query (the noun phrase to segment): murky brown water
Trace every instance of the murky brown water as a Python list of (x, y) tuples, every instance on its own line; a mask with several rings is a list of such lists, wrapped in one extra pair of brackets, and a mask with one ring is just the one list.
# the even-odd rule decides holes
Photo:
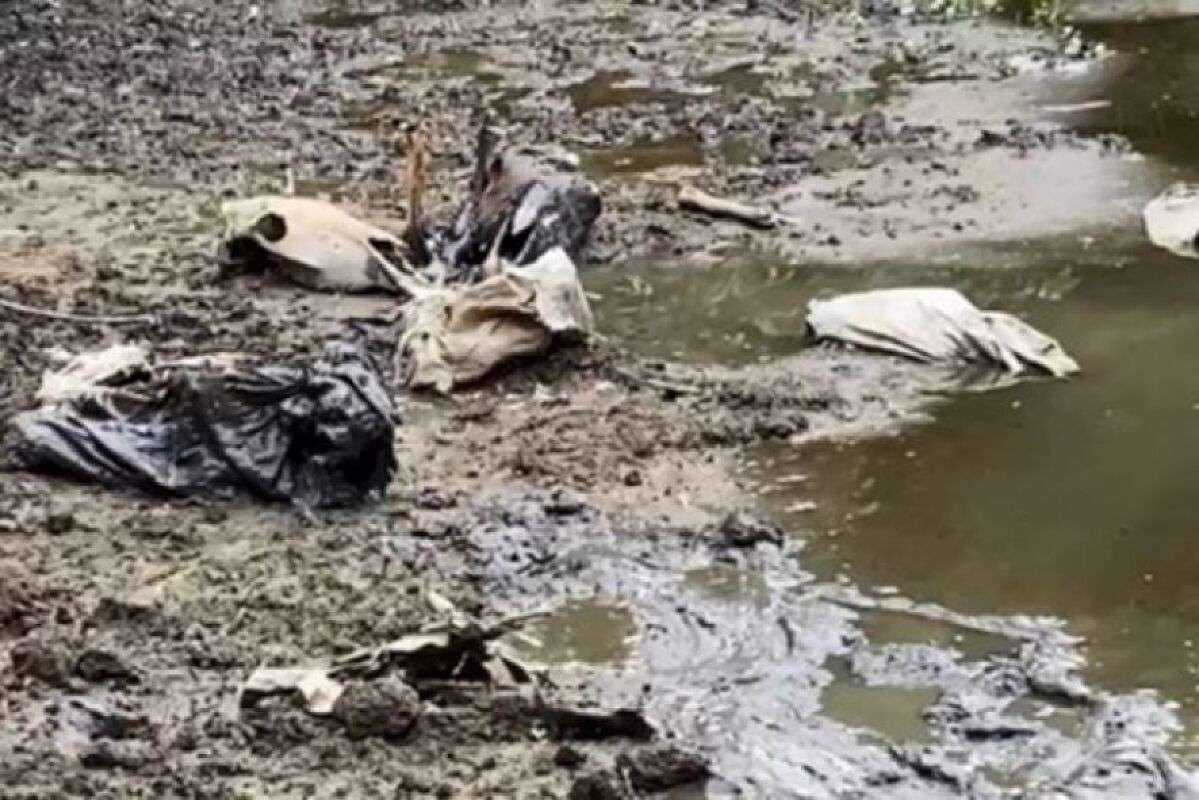
[(1069, 619), (1074, 630), (1088, 637), (1094, 670), (1102, 681), (1124, 688), (1157, 685), (1189, 706), (1195, 702), (1195, 652), (1191, 645), (1199, 618), (1199, 605), (1192, 596), (1199, 573), (1192, 542), (1199, 520), (1189, 479), (1199, 462), (1199, 377), (1187, 365), (1199, 325), (1192, 310), (1199, 297), (1199, 273), (1149, 251), (1134, 254), (1125, 270), (1095, 269), (1057, 304), (1009, 301), (1003, 305), (1027, 310), (1031, 319), (1067, 341), (1087, 372), (1068, 384), (1028, 385), (995, 394), (959, 397), (938, 410), (936, 424), (891, 439), (850, 447), (821, 447), (802, 460), (811, 477), (802, 494), (818, 503), (813, 513), (787, 515), (788, 492), (768, 496), (766, 502), (821, 544), (810, 551), (808, 564), (830, 573), (845, 571), (867, 584), (895, 584), (909, 594), (968, 610), (1049, 613)]
[[(1084, 366), (1083, 376), (1070, 382), (1027, 384), (997, 393), (959, 396), (936, 408), (936, 422), (891, 439), (811, 448), (764, 447), (748, 456), (745, 479), (762, 490), (762, 505), (809, 543), (804, 564), (826, 577), (844, 575), (865, 586), (898, 586), (905, 594), (968, 611), (1052, 614), (1068, 620), (1072, 630), (1088, 638), (1092, 675), (1112, 689), (1154, 687), (1182, 703), (1191, 731), (1199, 729), (1199, 561), (1195, 553), (1199, 514), (1192, 483), (1199, 468), (1199, 373), (1191, 363), (1199, 331), (1199, 266), (1155, 250), (1145, 240), (1138, 218), (1087, 243), (1074, 236), (972, 248), (957, 268), (890, 264), (858, 269), (785, 266), (755, 257), (704, 269), (623, 269), (591, 276), (591, 285), (604, 295), (598, 311), (606, 326), (649, 353), (697, 361), (764, 362), (804, 346), (803, 312), (809, 298), (841, 291), (909, 284), (956, 286), (981, 305), (1016, 311), (1063, 341)], [(1194, 178), (1198, 171), (1199, 96), (1195, 96), (1199, 20), (1089, 23), (1083, 30), (1119, 51), (1089, 73), (1048, 82), (1042, 100), (1052, 116), (1086, 130), (1124, 132), (1147, 157), (1145, 180)], [(828, 712), (849, 723), (891, 734), (917, 734), (919, 697), (846, 684), (828, 690)], [(937, 638), (924, 622), (907, 629), (875, 632), (881, 640), (924, 641)], [(1010, 265), (1013, 251), (1020, 269), (987, 270), (993, 258)], [(1082, 111), (1056, 111), (1053, 104), (1092, 103)]]
[[(1199, 601), (1192, 596), (1199, 574), (1193, 538), (1199, 531), (1199, 513), (1190, 484), (1199, 465), (1199, 373), (1190, 368), (1193, 341), (1199, 340), (1199, 269), (1151, 249), (1131, 226), (1124, 247), (1067, 262), (996, 272), (979, 268), (923, 269), (914, 265), (855, 270), (782, 267), (750, 262), (696, 270), (650, 270), (610, 277), (599, 312), (608, 325), (649, 352), (692, 360), (738, 362), (770, 359), (803, 347), (803, 310), (809, 297), (840, 291), (903, 284), (956, 286), (983, 305), (1017, 311), (1062, 340), (1085, 367), (1083, 376), (1070, 382), (1034, 383), (990, 394), (957, 396), (935, 409), (936, 422), (891, 439), (810, 448), (764, 447), (748, 455), (745, 479), (762, 490), (763, 506), (809, 543), (804, 564), (829, 578), (843, 573), (864, 586), (899, 586), (905, 594), (967, 611), (1053, 614), (1068, 619), (1073, 630), (1088, 637), (1094, 675), (1112, 688), (1156, 687), (1193, 708), (1199, 667)], [(936, 637), (922, 622), (909, 631), (880, 631), (882, 640), (923, 641)]]

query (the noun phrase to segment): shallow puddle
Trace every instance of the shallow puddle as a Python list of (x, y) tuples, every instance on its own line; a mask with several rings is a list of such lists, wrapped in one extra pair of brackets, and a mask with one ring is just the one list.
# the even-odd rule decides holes
[(627, 659), (633, 651), (637, 633), (636, 623), (627, 608), (599, 601), (571, 601), (553, 612), (550, 617), (527, 626), (525, 631), (531, 639), (521, 646), (522, 654), (534, 662), (558, 665), (573, 663), (597, 665), (618, 663)]
[(482, 54), (473, 50), (451, 48), (420, 54), (415, 54), (363, 72), (364, 75), (387, 75), (398, 78), (415, 76), (428, 77), (433, 76), (447, 78), (470, 78), (485, 84), (499, 84), (503, 79), (503, 73), (496, 64)]
[(859, 624), (863, 633), (869, 641), (877, 643), (897, 643), (928, 644), (955, 650), (967, 659), (978, 660), (990, 655), (1009, 654), (1016, 648), (1016, 643), (1005, 637), (957, 627), (947, 622), (931, 620), (887, 611), (870, 611), (863, 613)]
[(678, 167), (701, 167), (710, 159), (718, 159), (729, 165), (748, 164), (758, 152), (753, 139), (726, 137), (716, 147), (706, 150), (692, 133), (655, 139), (638, 141), (626, 146), (592, 150), (583, 153), (581, 157), (582, 171), (595, 178), (619, 178), (643, 176), (660, 169)]
[(356, 12), (337, 9), (332, 9), (305, 16), (306, 23), (332, 29), (344, 29), (364, 27), (371, 25), (383, 16), (384, 12)]
[(695, 136), (685, 134), (654, 140), (641, 141), (625, 147), (594, 150), (583, 155), (581, 159), (582, 168), (588, 174), (608, 177), (641, 174), (666, 166), (701, 166), (704, 162), (704, 154)]
[(764, 607), (768, 605), (770, 597), (770, 590), (764, 578), (756, 571), (728, 566), (710, 566), (689, 571), (685, 574), (683, 584), (687, 588), (695, 591), (701, 597), (720, 602), (743, 602), (755, 607)]
[(921, 716), (924, 709), (934, 703), (939, 690), (868, 686), (846, 680), (838, 680), (827, 687), (821, 697), (822, 712), (831, 718), (849, 727), (875, 734), (893, 742), (923, 742), (932, 740), (928, 727)]
[(681, 83), (667, 87), (636, 76), (629, 72), (613, 72), (601, 72), (568, 88), (566, 92), (578, 114), (583, 114), (593, 110), (631, 105), (660, 103), (670, 107), (678, 107), (713, 91), (709, 87), (685, 85)]
[(322, 2), (305, 2), (305, 21), (312, 25), (332, 29), (352, 29), (370, 26), (390, 12), (387, 8), (378, 3), (359, 0), (326, 0)]

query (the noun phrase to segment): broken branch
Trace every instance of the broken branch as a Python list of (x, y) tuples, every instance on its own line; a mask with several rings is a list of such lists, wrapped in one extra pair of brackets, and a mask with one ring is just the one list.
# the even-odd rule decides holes
[(63, 321), (87, 324), (131, 324), (152, 321), (153, 317), (147, 314), (131, 315), (86, 315), (74, 314), (38, 308), (7, 300), (0, 299), (0, 307), (14, 312)]
[(711, 216), (732, 219), (756, 228), (769, 229), (776, 227), (779, 222), (778, 216), (770, 209), (746, 204), (713, 196), (693, 186), (682, 186), (679, 191), (678, 204), (682, 209), (700, 212)]

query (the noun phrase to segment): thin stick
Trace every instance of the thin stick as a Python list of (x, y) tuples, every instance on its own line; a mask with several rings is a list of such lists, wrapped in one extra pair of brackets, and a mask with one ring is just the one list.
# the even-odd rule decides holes
[(683, 395), (699, 394), (702, 390), (698, 387), (674, 382), (643, 375), (634, 374), (614, 365), (609, 365), (608, 369), (617, 376), (631, 383), (642, 385), (651, 389)]
[(503, 271), (503, 267), (500, 255), (500, 247), (505, 231), (506, 224), (502, 223), (499, 227), (498, 231), (483, 265), (483, 276), (488, 277), (498, 275)]
[(408, 133), (407, 160), (405, 174), (405, 184), (408, 202), (407, 223), (403, 233), (403, 238), (408, 246), (413, 260), (419, 265), (423, 266), (432, 262), (432, 255), (428, 249), (426, 241), (426, 225), (423, 206), (423, 198), (428, 184), (428, 152), (430, 137), (425, 125), (422, 121)]
[(715, 197), (693, 186), (685, 186), (680, 189), (678, 200), (680, 208), (706, 214), (711, 216), (734, 219), (752, 227), (767, 229), (776, 227), (779, 222), (777, 215), (770, 209)]
[(39, 316), (56, 320), (89, 324), (129, 324), (152, 321), (153, 317), (149, 315), (100, 316), (72, 314), (33, 307), (7, 300), (0, 299), (0, 307), (12, 311), (34, 316)]

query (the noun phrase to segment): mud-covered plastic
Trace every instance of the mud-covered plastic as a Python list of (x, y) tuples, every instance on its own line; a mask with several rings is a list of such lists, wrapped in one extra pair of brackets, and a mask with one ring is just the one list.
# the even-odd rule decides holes
[(393, 406), (378, 371), (359, 343), (341, 342), (331, 347), (323, 361), (292, 366), (262, 366), (240, 375), (182, 374), (174, 377), (160, 400), (116, 407), (113, 403), (77, 402), (50, 405), (15, 416), (16, 458), (27, 469), (65, 473), (116, 488), (133, 488), (174, 497), (237, 489), (265, 499), (293, 502), (311, 508), (354, 506), (385, 490), (395, 467)]

